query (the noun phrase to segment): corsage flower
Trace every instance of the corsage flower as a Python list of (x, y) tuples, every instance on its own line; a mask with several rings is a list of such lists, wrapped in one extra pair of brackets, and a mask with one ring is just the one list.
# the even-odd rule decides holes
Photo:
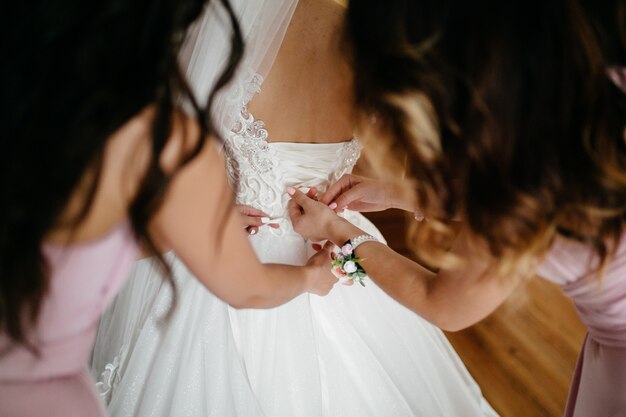
[(353, 245), (348, 240), (339, 250), (339, 251), (332, 254), (333, 258), (331, 265), (331, 271), (338, 279), (344, 283), (351, 281), (357, 282), (363, 286), (365, 286), (364, 281), (367, 275), (365, 271), (360, 264), (363, 260), (363, 259), (355, 257)]

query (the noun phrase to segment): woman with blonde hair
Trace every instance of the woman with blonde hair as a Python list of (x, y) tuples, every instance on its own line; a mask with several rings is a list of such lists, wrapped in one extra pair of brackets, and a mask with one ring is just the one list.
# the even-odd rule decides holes
[[(403, 257), (373, 239), (351, 242), (360, 267), (392, 297), (441, 328), (453, 331), (468, 327), (491, 313), (527, 278), (536, 273), (558, 284), (574, 302), (581, 317), (589, 329), (572, 382), (565, 416), (626, 416), (626, 244), (623, 237), (626, 232), (626, 87), (623, 81), (626, 62), (626, 4), (621, 0), (598, 2), (581, 0), (491, 1), (469, 2), (395, 0), (379, 5), (350, 1), (348, 33), (355, 72), (356, 103), (361, 115), (363, 131), (391, 154), (408, 176), (404, 184), (344, 175), (317, 203), (293, 188), (290, 210), (295, 229), (309, 239), (328, 239), (340, 246), (365, 233), (332, 213), (346, 209), (372, 211), (394, 207), (412, 211), (422, 221), (412, 235), (418, 256), (430, 265), (428, 269)], [(458, 221), (456, 238), (450, 222)]]

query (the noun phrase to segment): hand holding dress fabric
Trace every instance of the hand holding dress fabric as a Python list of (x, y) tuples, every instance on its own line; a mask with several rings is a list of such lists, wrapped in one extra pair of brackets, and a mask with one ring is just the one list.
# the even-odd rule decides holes
[(409, 211), (413, 211), (415, 207), (414, 199), (409, 195), (403, 192), (401, 184), (397, 182), (388, 182), (350, 174), (345, 174), (338, 181), (331, 185), (320, 201), (325, 204), (337, 212), (341, 212), (346, 209), (362, 212), (369, 212), (382, 211), (392, 208), (399, 208)]
[(336, 213), (323, 203), (314, 200), (308, 195), (306, 195), (299, 190), (290, 187), (286, 192), (292, 197), (288, 205), (288, 213), (293, 225), (294, 230), (306, 239), (314, 241), (321, 241), (329, 238), (333, 222), (340, 220)]
[(327, 242), (322, 249), (309, 259), (306, 266), (313, 266), (318, 267), (314, 270), (317, 271), (316, 278), (312, 287), (307, 292), (321, 296), (327, 295), (338, 281), (336, 277), (331, 273), (329, 265), (331, 261), (331, 251), (334, 246), (331, 242)]
[(271, 223), (272, 220), (267, 213), (250, 206), (244, 205), (237, 205), (236, 207), (240, 214), (242, 218), (243, 227), (247, 231), (249, 235), (254, 235), (258, 232), (259, 228), (265, 225), (276, 229), (281, 226), (277, 223)]

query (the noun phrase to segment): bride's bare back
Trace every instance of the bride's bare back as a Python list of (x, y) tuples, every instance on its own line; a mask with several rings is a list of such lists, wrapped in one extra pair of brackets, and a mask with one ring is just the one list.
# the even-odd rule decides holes
[(270, 134), (269, 142), (301, 142), (318, 143), (339, 142), (351, 139), (353, 134), (352, 101), (352, 75), (341, 47), (341, 41), (345, 9), (333, 0), (300, 0), (272, 68), (261, 88), (262, 92), (253, 99), (249, 107), (256, 118), (264, 121)]

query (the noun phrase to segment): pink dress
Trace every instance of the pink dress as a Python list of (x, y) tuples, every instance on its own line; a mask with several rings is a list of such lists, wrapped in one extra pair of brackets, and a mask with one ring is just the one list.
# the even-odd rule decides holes
[(565, 417), (626, 417), (626, 240), (623, 239), (614, 258), (607, 267), (605, 274), (602, 278), (590, 272), (597, 263), (597, 259), (588, 247), (573, 242), (558, 240), (548, 254), (538, 272), (540, 276), (560, 285), (564, 294), (572, 299), (581, 318), (588, 328), (588, 333), (580, 354), (573, 378), (565, 413)]
[[(106, 236), (96, 241), (67, 247), (44, 245), (44, 253), (51, 267), (50, 289), (42, 307), (40, 319), (31, 334), (40, 351), (40, 356), (36, 357), (23, 347), (14, 347), (0, 357), (0, 417), (44, 416), (49, 417), (99, 417), (105, 415), (87, 370), (87, 364), (95, 337), (98, 321), (102, 311), (124, 282), (138, 254), (138, 248), (128, 222), (124, 222)], [(0, 333), (0, 350), (10, 345), (7, 336)]]

